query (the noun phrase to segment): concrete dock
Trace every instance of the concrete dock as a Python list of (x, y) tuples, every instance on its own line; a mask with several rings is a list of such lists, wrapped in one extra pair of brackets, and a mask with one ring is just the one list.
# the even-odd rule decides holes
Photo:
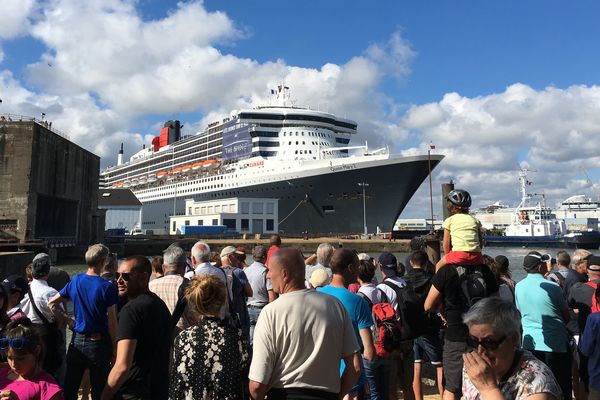
[[(128, 239), (122, 244), (107, 244), (113, 252), (117, 252), (119, 257), (124, 257), (136, 254), (140, 254), (148, 256), (160, 255), (169, 245), (176, 241), (187, 251), (199, 240), (206, 241), (212, 249), (220, 249), (229, 245), (246, 247), (247, 254), (251, 252), (253, 247), (257, 245), (269, 246), (269, 238), (253, 239), (233, 239), (161, 238), (135, 239)], [(305, 254), (314, 253), (319, 244), (327, 242), (335, 246), (372, 254), (384, 252), (400, 253), (409, 252), (409, 240), (357, 239), (344, 239), (327, 237), (306, 239), (298, 238), (284, 238), (281, 239), (283, 246), (291, 246), (299, 248)]]

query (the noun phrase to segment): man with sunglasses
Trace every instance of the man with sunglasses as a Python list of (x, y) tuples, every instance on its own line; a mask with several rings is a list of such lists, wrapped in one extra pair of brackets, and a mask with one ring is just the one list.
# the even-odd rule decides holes
[(551, 258), (548, 254), (543, 255), (533, 250), (524, 257), (523, 266), (527, 273), (526, 277), (517, 284), (515, 290), (515, 302), (522, 316), (521, 321), (523, 328), (523, 348), (530, 351), (551, 369), (563, 393), (563, 398), (571, 400), (572, 395), (571, 366), (572, 360), (566, 323), (570, 318), (567, 304), (559, 284), (544, 278), (551, 266)]
[(117, 283), (120, 294), (127, 296), (129, 300), (120, 312), (117, 333), (117, 348), (116, 359), (108, 377), (102, 396), (102, 400), (110, 400), (114, 398), (133, 399), (153, 399), (160, 400), (168, 398), (168, 380), (169, 352), (172, 341), (171, 315), (166, 305), (157, 295), (150, 291), (148, 285), (152, 269), (150, 261), (145, 256), (133, 256), (125, 259), (118, 268)]
[(109, 249), (102, 244), (96, 244), (89, 247), (85, 254), (85, 258), (88, 268), (85, 274), (76, 274), (67, 285), (47, 303), (54, 313), (64, 313), (60, 305), (68, 300), (72, 300), (75, 320), (71, 342), (67, 351), (66, 362), (67, 367), (64, 390), (65, 400), (77, 400), (79, 387), (85, 370), (89, 368), (92, 396), (94, 400), (99, 399), (110, 369), (117, 323), (116, 306), (119, 300), (116, 287), (100, 276), (103, 267), (109, 254)]
[[(457, 265), (446, 264), (437, 271), (431, 280), (431, 286), (424, 305), (425, 311), (432, 312), (443, 311), (447, 326), (445, 331), (442, 357), (444, 365), (443, 371), (444, 385), (443, 400), (458, 400), (462, 394), (462, 382), (463, 354), (471, 350), (467, 343), (468, 330), (461, 317), (469, 308), (469, 300), (464, 292), (462, 283), (467, 281), (461, 280)], [(469, 266), (481, 277), (485, 284), (485, 291), (487, 296), (495, 295), (498, 291), (498, 284), (494, 275), (487, 265)]]

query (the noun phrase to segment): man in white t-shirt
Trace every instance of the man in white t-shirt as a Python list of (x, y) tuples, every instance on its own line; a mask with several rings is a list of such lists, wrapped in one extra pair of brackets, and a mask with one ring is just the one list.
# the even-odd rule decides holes
[(33, 280), (31, 281), (28, 293), (20, 303), (20, 307), (31, 322), (37, 325), (42, 333), (42, 338), (46, 343), (46, 351), (43, 362), (44, 370), (53, 375), (62, 384), (65, 372), (64, 365), (66, 351), (65, 336), (65, 321), (62, 317), (62, 313), (54, 313), (47, 304), (58, 292), (53, 288), (48, 285), (47, 281), (50, 271), (50, 257), (45, 253), (40, 253), (34, 257), (32, 264), (32, 272)]
[[(252, 362), (249, 373), (250, 385), (250, 393), (253, 399), (262, 400), (268, 392), (269, 399), (276, 399), (297, 396), (307, 399), (338, 399), (347, 394), (358, 379), (361, 371), (361, 362), (358, 346), (350, 318), (342, 304), (332, 296), (304, 288), (305, 273), (304, 261), (300, 252), (292, 248), (283, 248), (275, 251), (270, 260), (268, 278), (272, 280), (273, 290), (280, 295), (277, 300), (265, 306), (260, 314), (254, 333), (254, 345)], [(341, 358), (346, 364), (345, 372), (340, 379), (339, 370)]]

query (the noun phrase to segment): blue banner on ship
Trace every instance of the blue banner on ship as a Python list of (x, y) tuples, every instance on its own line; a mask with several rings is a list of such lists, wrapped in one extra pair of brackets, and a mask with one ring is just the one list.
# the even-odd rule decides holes
[(235, 121), (231, 121), (231, 124), (226, 123), (223, 130), (223, 137), (222, 158), (226, 160), (247, 156), (251, 154), (252, 150), (252, 139), (249, 132), (249, 125), (244, 125), (236, 124)]

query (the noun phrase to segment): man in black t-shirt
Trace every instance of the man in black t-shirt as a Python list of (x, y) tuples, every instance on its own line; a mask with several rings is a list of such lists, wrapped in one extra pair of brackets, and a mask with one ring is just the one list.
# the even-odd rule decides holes
[[(463, 354), (470, 350), (467, 344), (468, 328), (462, 323), (462, 314), (468, 310), (468, 305), (466, 297), (461, 288), (461, 280), (456, 265), (448, 264), (438, 270), (431, 280), (431, 287), (425, 302), (425, 311), (434, 312), (442, 308), (447, 324), (443, 346), (444, 378), (444, 400), (459, 399), (462, 393), (462, 382)], [(498, 292), (498, 284), (491, 270), (485, 265), (469, 266), (469, 268), (479, 271), (485, 283), (485, 290), (487, 296)]]
[(102, 395), (102, 400), (107, 400), (115, 398), (160, 400), (168, 398), (168, 377), (169, 351), (171, 344), (171, 315), (165, 303), (157, 296), (149, 291), (148, 284), (151, 273), (151, 264), (147, 258), (142, 256), (133, 256), (124, 260), (119, 267), (117, 282), (120, 295), (126, 295), (129, 300), (120, 312), (117, 333), (117, 350), (116, 361), (110, 373)]
[[(436, 369), (436, 377), (438, 389), (441, 395), (443, 394), (442, 383), (443, 372), (442, 363), (442, 352), (443, 348), (440, 334), (441, 320), (437, 313), (428, 313), (428, 318), (430, 322), (427, 332), (414, 340), (413, 350), (414, 356), (414, 373), (413, 386), (416, 399), (423, 399), (421, 378), (422, 372), (422, 365), (426, 358)], [(431, 284), (431, 280), (434, 274), (425, 269), (429, 262), (427, 253), (422, 250), (415, 250), (410, 255), (409, 260), (411, 267), (403, 278), (412, 286), (414, 290), (421, 298), (424, 301), (428, 294)]]

